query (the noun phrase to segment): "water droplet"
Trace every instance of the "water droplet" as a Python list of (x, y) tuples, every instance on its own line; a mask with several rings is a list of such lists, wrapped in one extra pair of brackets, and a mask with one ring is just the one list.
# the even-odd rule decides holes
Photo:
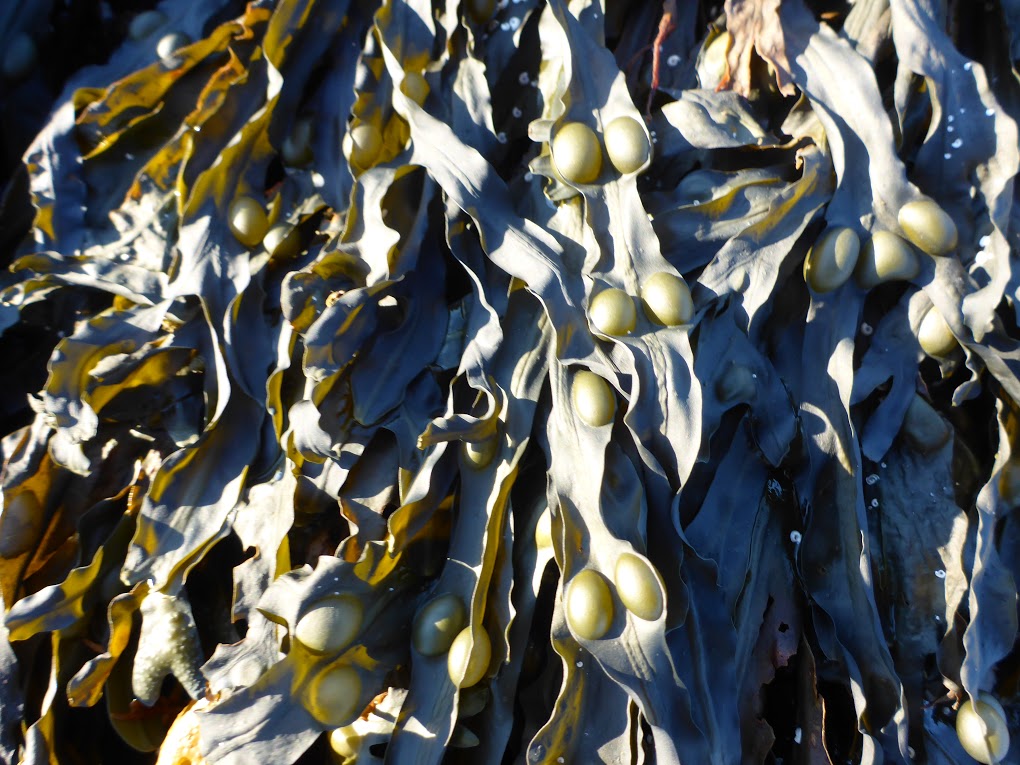
[(963, 69), (966, 71), (970, 71), (971, 70), (973, 65), (972, 62), (968, 61), (963, 65)]
[(955, 130), (954, 126), (950, 124), (951, 125), (947, 125), (947, 133), (953, 133)]
[(861, 334), (865, 336), (871, 336), (873, 333), (873, 329), (871, 325), (867, 323), (862, 323), (861, 328)]
[(947, 152), (944, 155), (944, 159), (947, 160), (948, 160), (952, 157), (951, 153)]
[(992, 117), (995, 113), (995, 110), (992, 108), (987, 108), (985, 111), (986, 116)]
[(941, 579), (945, 579), (947, 575), (945, 570), (941, 569), (937, 569), (934, 573), (937, 578)]
[(584, 664), (583, 665), (583, 661), (578, 661), (577, 660), (576, 665), (579, 668), (583, 668)]
[(529, 171), (525, 173), (523, 177), (526, 182), (531, 182), (529, 181), (533, 180), (534, 176), (532, 172)]
[(866, 481), (867, 485), (872, 486), (879, 482), (880, 478), (877, 474), (872, 474), (867, 476)]
[(796, 545), (800, 544), (802, 539), (802, 535), (799, 531), (795, 530), (791, 531), (789, 537), (791, 542)]
[(947, 121), (950, 123), (954, 122), (955, 118), (955, 116), (951, 114), (947, 115)]
[(958, 138), (957, 139), (953, 141), (951, 145), (953, 149), (958, 149), (962, 147), (963, 143), (962, 139)]
[(870, 507), (874, 509), (878, 508), (880, 503), (879, 502), (877, 498), (876, 499), (872, 499), (870, 503)]
[(522, 72), (518, 78), (519, 84), (526, 85), (530, 82), (530, 78), (527, 72)]
[(499, 143), (503, 144), (507, 143), (507, 138), (506, 133), (501, 131), (497, 135), (497, 139)]
[(799, 727), (797, 727), (794, 732), (793, 739), (795, 744), (800, 744), (802, 737), (802, 729)]
[(511, 29), (515, 31), (520, 27), (521, 21), (519, 17), (512, 17), (508, 22)]
[(676, 54), (672, 54), (667, 58), (667, 62), (668, 66), (673, 67), (678, 66), (681, 60), (680, 56)]
[(522, 110), (518, 107), (514, 107), (512, 110), (512, 115), (516, 118), (520, 118), (522, 115)]
[(509, 23), (505, 22), (504, 22), (500, 24), (500, 29), (503, 31), (509, 31), (510, 27)]
[(980, 238), (978, 243), (981, 248), (986, 248), (990, 242), (990, 235), (985, 235)]
[(887, 465), (885, 462), (881, 462), (880, 465), (883, 469), (887, 467)]

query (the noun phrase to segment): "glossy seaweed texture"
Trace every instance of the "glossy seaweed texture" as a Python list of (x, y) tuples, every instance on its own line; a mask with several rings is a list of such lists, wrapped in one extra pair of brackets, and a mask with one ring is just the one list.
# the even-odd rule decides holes
[(308, 764), (797, 763), (1020, 762), (1017, 594), (1020, 570), (1020, 214), (1013, 207), (1018, 169), (1020, 13), (1015, 2), (759, 0), (264, 0), (106, 4), (105, 51), (57, 72), (47, 52), (79, 2), (40, 2), (0, 8), (0, 103), (23, 104), (48, 76), (53, 107), (33, 124), (10, 119), (0, 223), (0, 326), (0, 425), (0, 763)]

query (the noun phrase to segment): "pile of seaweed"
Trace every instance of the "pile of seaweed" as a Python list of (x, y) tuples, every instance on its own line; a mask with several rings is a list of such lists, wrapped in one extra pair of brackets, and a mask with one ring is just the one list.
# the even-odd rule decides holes
[[(1020, 568), (1020, 391), (1018, 146), (1020, 13), (1015, 2), (739, 0), (499, 0), (165, 0), (154, 8), (52, 0), (1, 11), (6, 189), (0, 214), (0, 298), (2, 510), (0, 514), (0, 762), (40, 763), (154, 762), (167, 763), (745, 763), (1016, 762), (1020, 710), (1017, 591)], [(83, 4), (96, 8), (102, 32), (77, 54), (59, 50)]]

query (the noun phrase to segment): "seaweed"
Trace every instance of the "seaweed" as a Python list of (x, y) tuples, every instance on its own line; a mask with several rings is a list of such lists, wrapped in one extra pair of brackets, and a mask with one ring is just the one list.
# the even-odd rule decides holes
[[(72, 56), (22, 67), (67, 21), (54, 3), (0, 12), (0, 37), (7, 45), (0, 102), (15, 106), (48, 81), (48, 115), (14, 151), (1, 206), (0, 344), (12, 358), (3, 410), (0, 541), (0, 762), (220, 762), (550, 763), (1013, 762), (1020, 709), (1017, 642), (1020, 365), (1015, 179), (1020, 168), (1014, 4), (933, 3), (928, 0), (590, 2), (586, 0), (272, 0), (119, 4), (103, 29), (106, 60), (83, 66)], [(975, 709), (989, 727), (968, 735)]]

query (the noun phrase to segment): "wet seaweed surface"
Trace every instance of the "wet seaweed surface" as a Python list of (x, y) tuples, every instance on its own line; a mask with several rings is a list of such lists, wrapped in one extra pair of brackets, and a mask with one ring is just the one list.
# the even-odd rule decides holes
[[(13, 2), (0, 11), (3, 122), (0, 301), (2, 506), (0, 532), (0, 763), (526, 763), (743, 763), (1020, 762), (1020, 654), (1017, 650), (1020, 508), (1020, 214), (1012, 207), (1020, 161), (1020, 2), (757, 0), (633, 2), (622, 0), (165, 0), (161, 3)], [(965, 734), (975, 709), (982, 715), (977, 738)]]

